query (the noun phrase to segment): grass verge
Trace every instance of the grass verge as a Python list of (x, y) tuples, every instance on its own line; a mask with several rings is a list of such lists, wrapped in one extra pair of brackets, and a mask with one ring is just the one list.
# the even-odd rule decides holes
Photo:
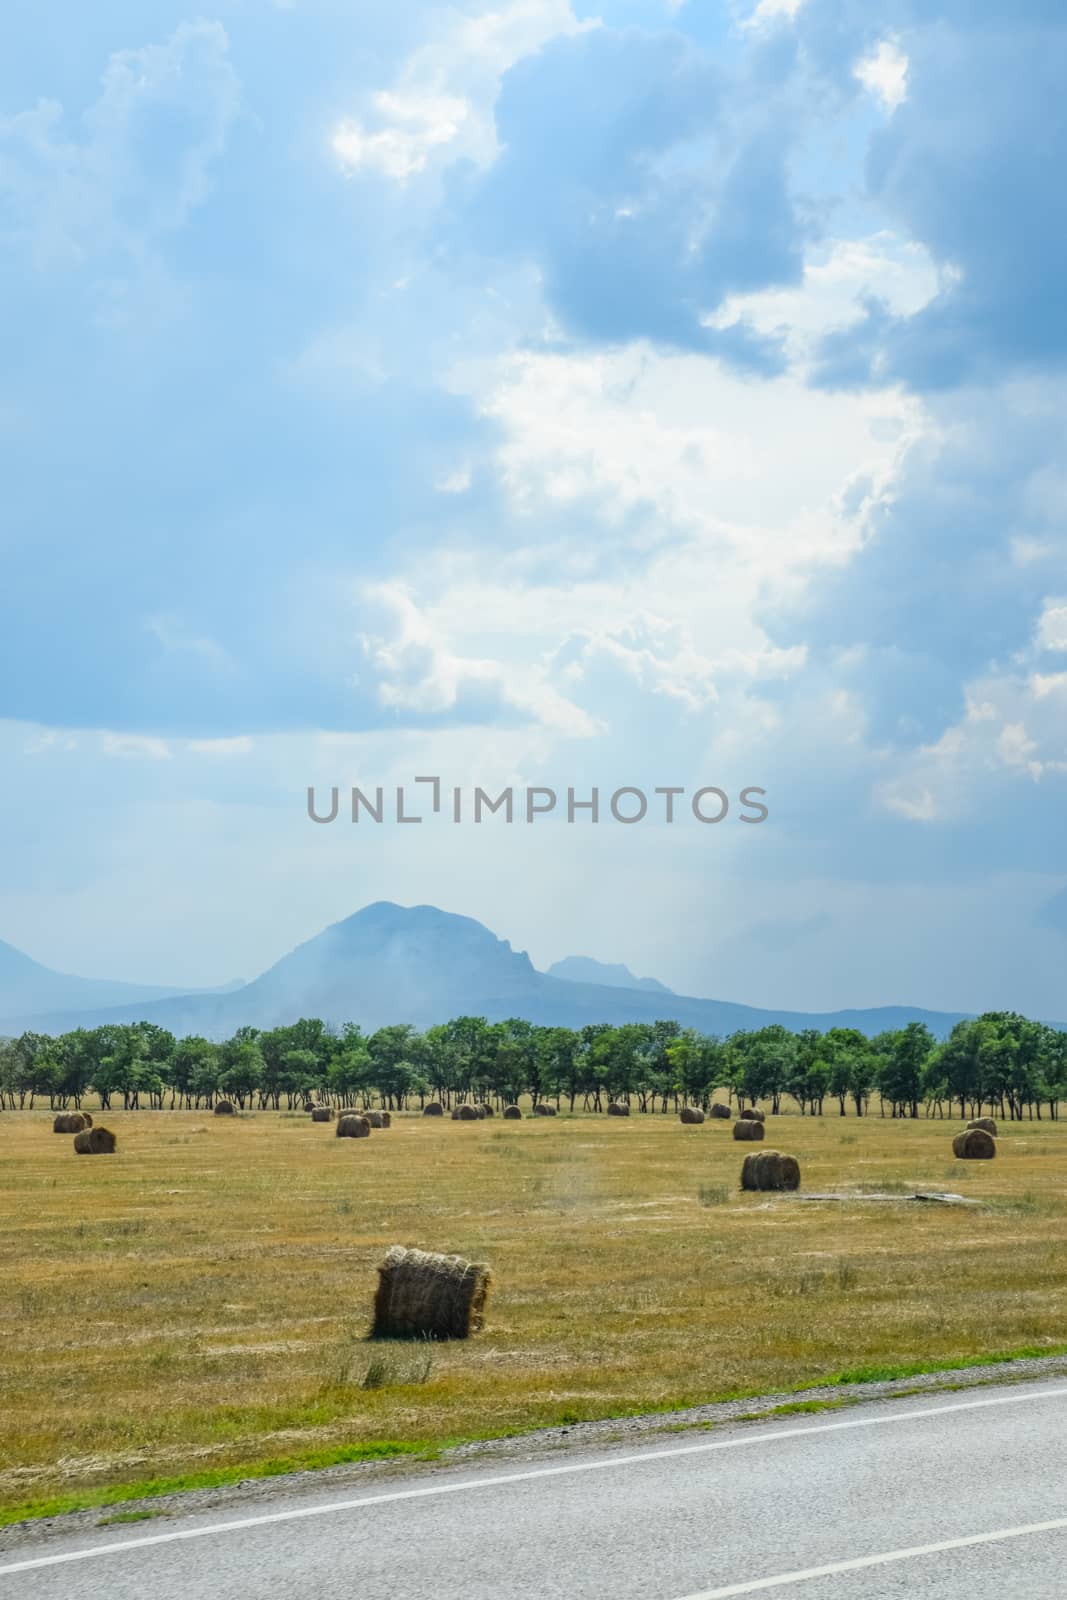
[[(505, 1435), (480, 1434), (438, 1441), (380, 1441), (312, 1452), (179, 1476), (137, 1480), (108, 1488), (56, 1497), (0, 1510), (0, 1528), (23, 1522), (130, 1503), (165, 1496), (361, 1462), (403, 1459), (421, 1462), (437, 1461), (449, 1449), (542, 1431), (538, 1429), (514, 1430)], [(1067, 1344), (1056, 1348), (1030, 1347), (954, 1361), (915, 1362), (891, 1366), (857, 1368), (796, 1386), (796, 1392), (816, 1388), (870, 1385), (921, 1376), (1015, 1363), (1025, 1360), (1067, 1357)], [(863, 1402), (863, 1395), (781, 1403), (728, 1419), (731, 1424), (844, 1409)], [(146, 1520), (166, 1513), (142, 1509), (121, 1512), (98, 1521), (98, 1527)], [(669, 1415), (675, 1407), (663, 1406), (651, 1412), (617, 1412), (596, 1421), (624, 1421), (639, 1415)], [(761, 1398), (754, 1393), (731, 1393), (712, 1397), (700, 1404), (713, 1405)], [(564, 1412), (558, 1426), (566, 1426), (577, 1419)], [(663, 1431), (689, 1431), (689, 1424), (681, 1424)], [(706, 1421), (696, 1426), (710, 1428), (721, 1424)]]

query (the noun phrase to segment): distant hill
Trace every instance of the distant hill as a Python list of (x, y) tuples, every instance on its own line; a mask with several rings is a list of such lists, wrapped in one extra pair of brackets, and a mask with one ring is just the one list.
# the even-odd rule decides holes
[(6, 1019), (15, 1015), (145, 1004), (188, 993), (180, 987), (140, 985), (118, 981), (80, 978), (59, 973), (42, 965), (9, 944), (0, 941), (0, 1031), (11, 1031)]
[(674, 995), (666, 991), (575, 981), (536, 971), (528, 957), (475, 920), (427, 906), (406, 908), (380, 901), (331, 926), (289, 953), (256, 980), (230, 992), (203, 992), (152, 1000), (127, 996), (116, 1004), (104, 1005), (94, 996), (52, 1004), (35, 1000), (31, 989), (17, 1016), (0, 1017), (0, 1032), (12, 1033), (28, 1027), (52, 1033), (109, 1022), (149, 1020), (178, 1033), (222, 1038), (244, 1024), (267, 1028), (311, 1015), (335, 1025), (351, 1020), (371, 1031), (387, 1023), (407, 1022), (421, 1028), (467, 1013), (495, 1020), (522, 1017), (539, 1024), (575, 1027), (598, 1022), (618, 1023), (671, 1019), (716, 1036), (778, 1022), (793, 1029), (850, 1026), (872, 1035), (919, 1019), (944, 1037), (962, 1014), (931, 1012), (904, 1006), (810, 1014)]
[(546, 976), (570, 982), (589, 983), (616, 988), (626, 988), (667, 995), (674, 992), (655, 978), (637, 978), (624, 964), (606, 964), (589, 957), (569, 956), (555, 963), (547, 969)]

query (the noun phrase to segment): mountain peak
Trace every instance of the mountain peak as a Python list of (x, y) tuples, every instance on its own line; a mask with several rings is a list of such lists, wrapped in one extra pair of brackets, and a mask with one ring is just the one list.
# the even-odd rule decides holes
[(592, 958), (580, 956), (567, 956), (547, 969), (548, 976), (575, 983), (589, 983), (607, 987), (629, 989), (669, 995), (674, 992), (655, 978), (637, 978), (625, 964), (602, 963)]

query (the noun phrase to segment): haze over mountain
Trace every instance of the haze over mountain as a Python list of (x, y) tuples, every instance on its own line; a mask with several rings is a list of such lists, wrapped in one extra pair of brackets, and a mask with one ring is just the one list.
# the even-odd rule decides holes
[(674, 992), (656, 979), (648, 977), (638, 978), (623, 964), (602, 963), (592, 958), (581, 956), (569, 956), (554, 963), (546, 969), (546, 976), (572, 982), (597, 984), (610, 987), (634, 989), (647, 992), (669, 995)]
[(380, 901), (331, 926), (290, 952), (254, 981), (228, 992), (197, 992), (157, 999), (127, 994), (119, 1002), (102, 1007), (94, 991), (122, 986), (95, 985), (91, 980), (61, 980), (87, 984), (85, 996), (47, 1010), (38, 997), (43, 991), (28, 981), (25, 1000), (0, 1020), (2, 1031), (13, 1033), (29, 1027), (52, 1033), (110, 1022), (148, 1020), (178, 1033), (224, 1038), (242, 1024), (267, 1028), (312, 1015), (336, 1025), (353, 1020), (368, 1032), (388, 1023), (407, 1022), (421, 1028), (467, 1013), (495, 1020), (522, 1017), (539, 1024), (578, 1027), (588, 1023), (620, 1023), (670, 1019), (713, 1035), (778, 1023), (796, 1029), (853, 1026), (871, 1035), (919, 1019), (942, 1037), (961, 1016), (900, 1006), (812, 1014), (756, 1008), (724, 1001), (674, 995), (665, 990), (576, 981), (535, 970), (526, 952), (517, 952), (478, 921), (427, 906), (404, 907)]
[[(179, 987), (142, 985), (119, 981), (82, 978), (59, 973), (44, 966), (11, 945), (0, 940), (0, 1025), (13, 1015), (132, 1005), (144, 1005), (169, 997), (182, 996), (190, 992)], [(193, 993), (226, 992), (241, 985), (227, 985), (225, 990), (198, 990)]]

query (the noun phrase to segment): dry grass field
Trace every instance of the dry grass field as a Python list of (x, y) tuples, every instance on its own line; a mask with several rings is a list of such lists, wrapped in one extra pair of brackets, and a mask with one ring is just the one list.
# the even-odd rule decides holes
[[(800, 1157), (804, 1191), (950, 1189), (982, 1203), (960, 1208), (907, 1202), (828, 1204), (737, 1191), (744, 1146), (732, 1141), (729, 1123), (684, 1128), (674, 1117), (571, 1117), (466, 1123), (402, 1116), (367, 1140), (341, 1139), (303, 1116), (136, 1113), (102, 1118), (120, 1135), (115, 1157), (78, 1158), (44, 1113), (0, 1115), (0, 1507), (102, 1497), (100, 1491), (156, 1477), (189, 1477), (272, 1461), (306, 1464), (576, 1420), (775, 1390), (843, 1372), (1067, 1344), (1067, 1122), (1005, 1126), (994, 1162), (953, 1161), (950, 1122), (769, 1118), (767, 1144)], [(495, 1273), (485, 1332), (464, 1343), (414, 1347), (365, 1343), (378, 1260), (393, 1242), (487, 1259)]]

